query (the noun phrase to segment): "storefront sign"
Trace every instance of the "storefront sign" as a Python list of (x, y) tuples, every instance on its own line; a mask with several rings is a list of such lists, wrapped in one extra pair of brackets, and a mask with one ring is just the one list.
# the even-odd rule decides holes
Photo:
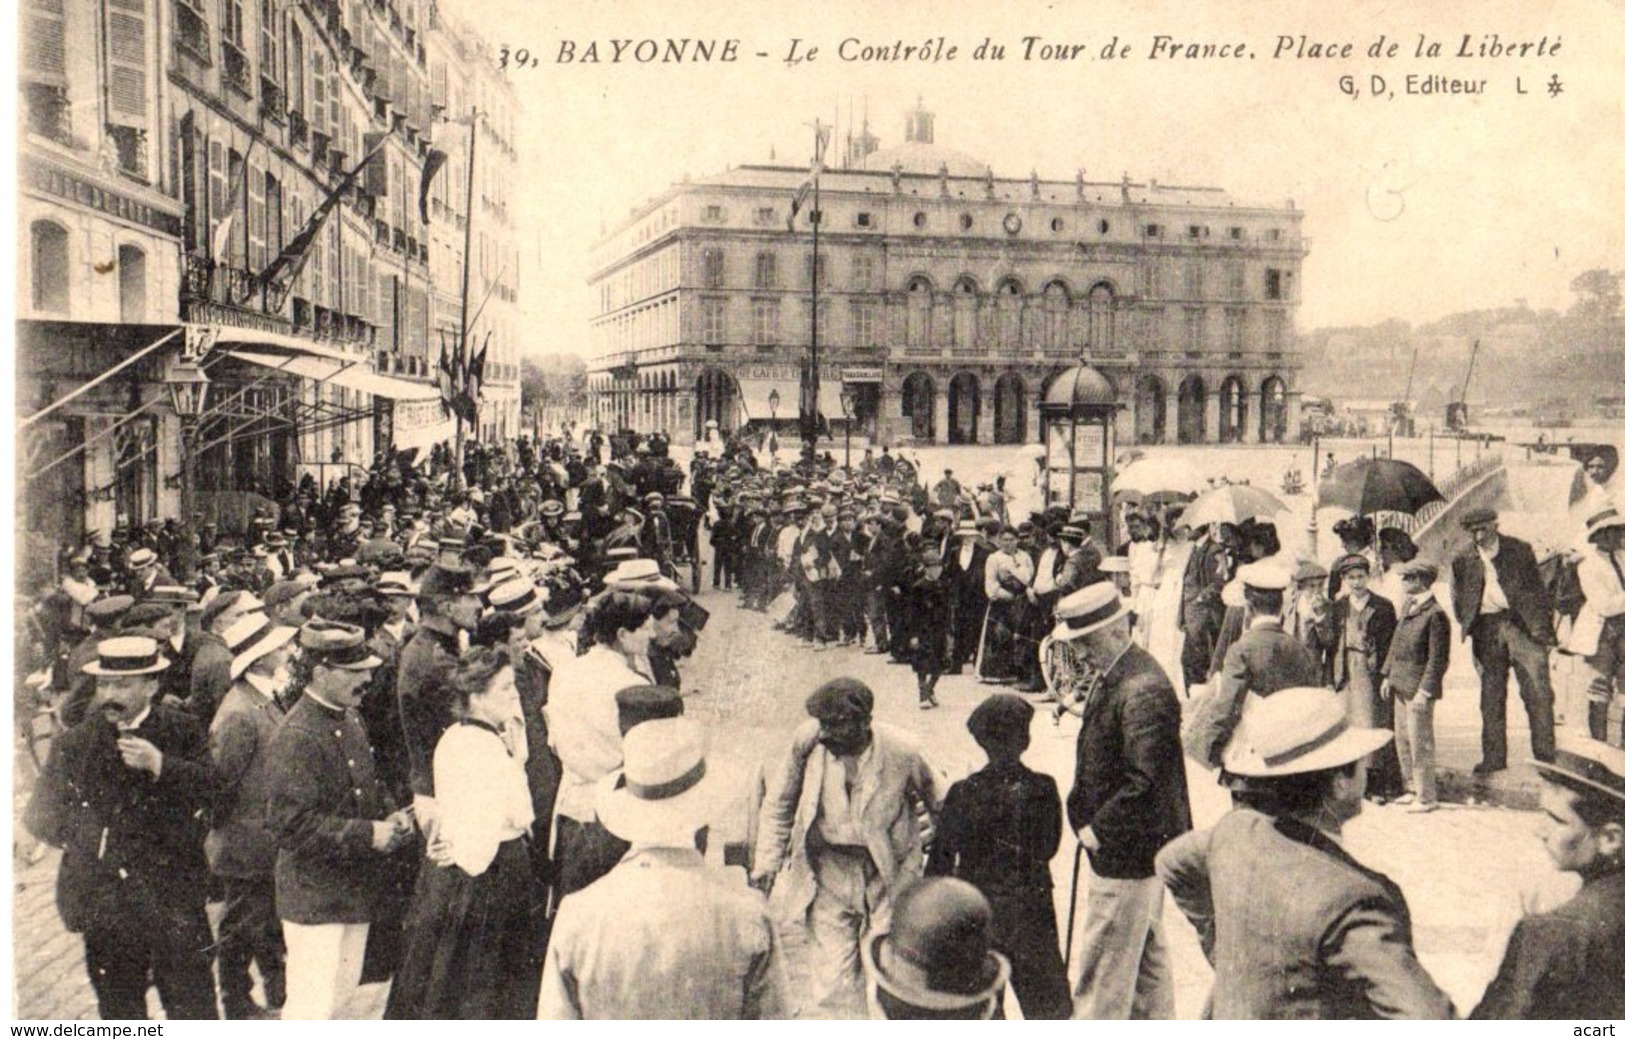
[(881, 367), (858, 367), (848, 366), (842, 369), (841, 375), (842, 381), (849, 384), (866, 383), (881, 383), (883, 379), (883, 373)]

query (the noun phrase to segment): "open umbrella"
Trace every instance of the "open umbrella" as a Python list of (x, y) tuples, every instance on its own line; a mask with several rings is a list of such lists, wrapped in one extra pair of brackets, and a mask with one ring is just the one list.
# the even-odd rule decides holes
[(1269, 519), (1280, 513), (1289, 511), (1288, 506), (1268, 491), (1245, 484), (1230, 484), (1210, 490), (1200, 495), (1182, 514), (1181, 523), (1196, 528), (1214, 523), (1239, 524), (1251, 518)]
[(1188, 461), (1175, 457), (1145, 457), (1128, 464), (1115, 475), (1112, 488), (1115, 493), (1149, 497), (1157, 495), (1195, 495), (1207, 487), (1207, 482)]
[(1428, 503), (1444, 501), (1444, 497), (1423, 472), (1410, 463), (1388, 458), (1361, 458), (1336, 467), (1319, 485), (1320, 505), (1345, 508), (1359, 516), (1383, 511), (1415, 514)]

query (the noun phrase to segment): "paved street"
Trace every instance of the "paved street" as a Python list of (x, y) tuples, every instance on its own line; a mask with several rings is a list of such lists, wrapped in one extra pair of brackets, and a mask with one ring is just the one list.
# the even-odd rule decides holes
[[(981, 755), (963, 726), (968, 713), (991, 690), (964, 676), (944, 678), (938, 690), (943, 709), (924, 713), (917, 710), (912, 673), (851, 648), (818, 653), (771, 629), (766, 616), (737, 609), (734, 596), (706, 592), (701, 599), (714, 613), (695, 658), (683, 667), (691, 715), (714, 726), (714, 745), (739, 761), (772, 765), (784, 751), (791, 731), (803, 719), (802, 700), (821, 681), (844, 673), (864, 679), (876, 690), (878, 719), (914, 732), (938, 767), (953, 780), (982, 765)], [(1347, 829), (1347, 844), (1357, 857), (1392, 876), (1405, 890), (1417, 927), (1417, 944), (1424, 963), (1464, 1010), (1473, 1006), (1497, 963), (1522, 891), (1554, 882), (1535, 834), (1536, 815), (1499, 808), (1453, 806), (1430, 816), (1409, 815), (1396, 808), (1370, 808)], [(18, 869), (15, 909), (18, 1017), (92, 1019), (95, 1002), (84, 974), (79, 937), (63, 932), (53, 904), (55, 854), (32, 867)], [(1166, 914), (1181, 1017), (1197, 1017), (1210, 979), (1192, 931), (1170, 906)], [(1077, 721), (1069, 716), (1055, 726), (1040, 714), (1027, 762), (1058, 777), (1063, 795), (1069, 786)], [(1222, 797), (1205, 774), (1192, 776), (1192, 795), (1199, 826), (1224, 810)], [(1054, 861), (1058, 914), (1065, 913), (1072, 847), (1068, 842)], [(378, 1016), (385, 987), (369, 986), (351, 1008), (352, 1016)], [(1442, 747), (1466, 719), (1441, 724)], [(788, 929), (786, 945), (796, 950), (799, 936)]]

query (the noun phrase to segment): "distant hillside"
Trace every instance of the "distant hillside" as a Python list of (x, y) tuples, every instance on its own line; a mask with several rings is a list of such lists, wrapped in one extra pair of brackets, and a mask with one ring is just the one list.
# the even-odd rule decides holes
[(1304, 393), (1334, 399), (1402, 399), (1415, 356), (1411, 396), (1424, 416), (1442, 410), (1443, 404), (1459, 395), (1474, 340), (1481, 342), (1467, 395), (1479, 407), (1562, 405), (1581, 415), (1591, 412), (1598, 397), (1618, 396), (1625, 381), (1625, 320), (1621, 316), (1619, 274), (1597, 269), (1574, 279), (1575, 303), (1565, 312), (1531, 309), (1523, 305), (1458, 313), (1416, 327), (1397, 319), (1369, 326), (1318, 328), (1302, 334), (1305, 362), (1301, 383)]

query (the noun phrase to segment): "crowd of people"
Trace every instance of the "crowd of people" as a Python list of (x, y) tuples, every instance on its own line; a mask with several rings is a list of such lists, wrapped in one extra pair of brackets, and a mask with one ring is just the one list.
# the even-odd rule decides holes
[[(1483, 774), (1506, 768), (1506, 677), (1516, 674), (1543, 779), (1552, 859), (1585, 880), (1573, 902), (1523, 921), (1478, 1016), (1618, 1017), (1625, 966), (1625, 755), (1595, 739), (1559, 751), (1545, 653), (1555, 644), (1553, 600), (1528, 548), (1481, 509), (1461, 517), (1473, 544), (1453, 560), (1426, 561), (1404, 531), (1352, 517), (1331, 565), (1286, 559), (1268, 521), (1188, 529), (1178, 505), (1130, 509), (1121, 544), (1102, 545), (1098, 517), (1058, 508), (1015, 520), (999, 482), (968, 488), (884, 450), (847, 469), (806, 450), (794, 465), (764, 465), (742, 440), (702, 446), (685, 473), (662, 437), (589, 435), (471, 448), (463, 460), (387, 455), (324, 488), (310, 477), (229, 530), (208, 521), (118, 529), (68, 550), (22, 613), (17, 689), (58, 721), (25, 818), (31, 833), (62, 850), (57, 902), (67, 928), (80, 934), (102, 1018), (143, 1019), (153, 985), (168, 1017), (321, 1019), (341, 1014), (361, 983), (391, 979), (386, 1018), (986, 1017), (1003, 1015), (1007, 987), (1025, 1018), (1171, 1018), (1174, 992), (1161, 921), (1165, 891), (1195, 927), (1215, 971), (1213, 1017), (1446, 1017), (1458, 1011), (1416, 958), (1403, 893), (1343, 850), (1339, 834), (1367, 799), (1437, 807), (1431, 712), (1449, 664), (1452, 614), (1483, 677)], [(911, 669), (921, 710), (935, 708), (940, 677), (968, 672), (993, 689), (966, 723), (988, 765), (950, 787), (910, 733), (875, 720), (875, 691), (854, 677), (819, 684), (785, 755), (756, 774), (710, 746), (705, 726), (685, 715), (682, 672), (710, 616), (679, 579), (705, 561), (711, 584), (812, 650), (859, 646)], [(1625, 679), (1625, 517), (1599, 500), (1577, 576), (1595, 624), (1593, 702), (1606, 704)], [(1038, 706), (1081, 718), (1071, 790), (1022, 763)], [(1057, 926), (1051, 865), (1061, 846), (1063, 813), (1089, 871), (1076, 941)], [(1214, 770), (1234, 806), (1212, 829), (1192, 830), (1187, 766)], [(792, 986), (779, 927), (786, 918), (806, 927), (806, 996)]]

